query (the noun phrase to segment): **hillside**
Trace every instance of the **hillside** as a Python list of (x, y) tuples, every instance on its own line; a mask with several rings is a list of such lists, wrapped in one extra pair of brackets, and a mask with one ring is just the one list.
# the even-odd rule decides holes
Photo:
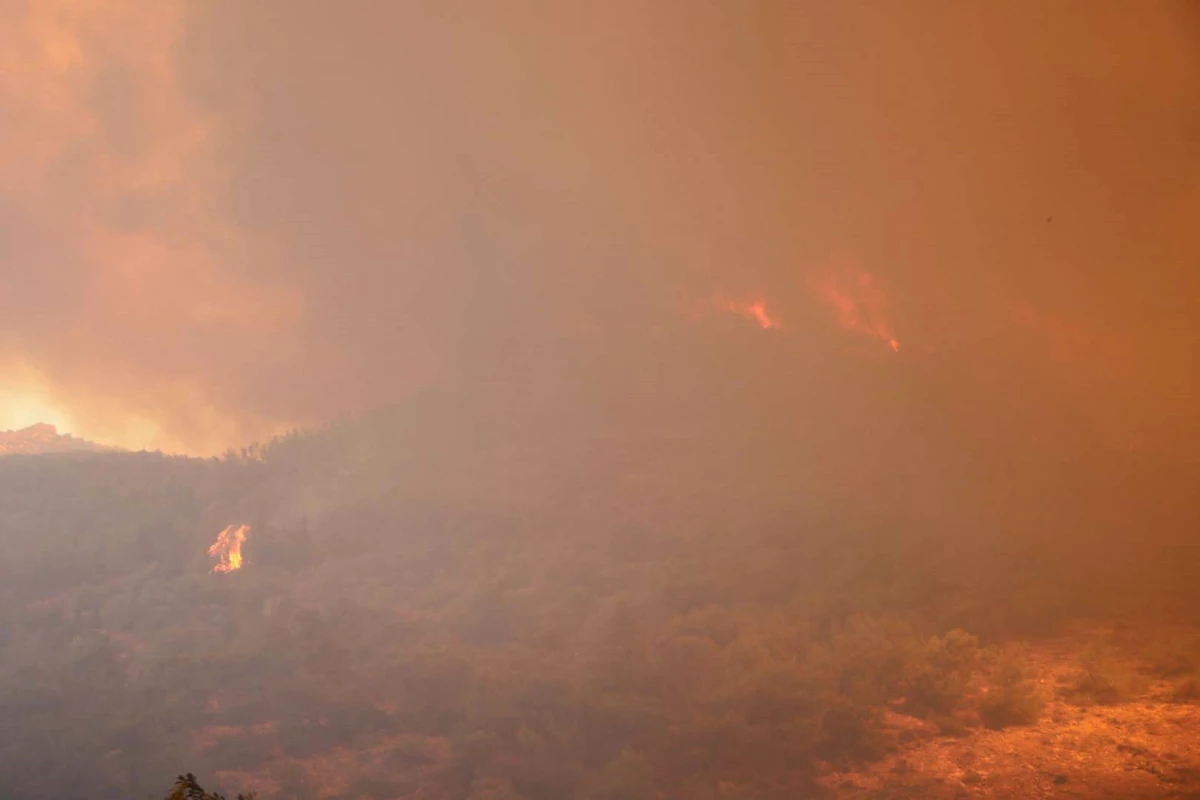
[[(563, 436), (537, 414), (472, 426), (461, 416), (434, 426), (414, 408), (282, 439), (225, 460), (171, 458), (155, 454), (43, 455), (0, 462), (0, 783), (12, 798), (162, 797), (176, 774), (192, 770), (207, 787), (274, 798), (782, 798), (906, 791), (970, 792), (1017, 787), (1031, 769), (1043, 794), (1106, 786), (1157, 797), (1191, 784), (1195, 750), (1169, 720), (1191, 719), (1200, 649), (1190, 627), (1196, 596), (1182, 557), (1137, 559), (1131, 542), (1121, 572), (1102, 571), (1070, 546), (995, 523), (969, 535), (885, 506), (801, 508), (763, 472), (673, 432), (621, 437)], [(208, 549), (227, 525), (249, 525), (240, 569), (220, 574)], [(1134, 776), (1096, 773), (1112, 756), (1148, 766)], [(1043, 739), (1057, 743), (1026, 763)]]
[(68, 434), (59, 434), (55, 426), (43, 422), (18, 430), (0, 431), (0, 456), (11, 455), (19, 455), (82, 452), (105, 452), (115, 450)]

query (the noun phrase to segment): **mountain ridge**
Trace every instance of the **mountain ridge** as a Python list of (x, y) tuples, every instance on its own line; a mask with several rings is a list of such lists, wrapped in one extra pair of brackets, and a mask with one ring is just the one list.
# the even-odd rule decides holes
[(13, 455), (35, 455), (56, 453), (101, 452), (118, 452), (117, 448), (102, 445), (67, 434), (59, 434), (56, 426), (48, 423), (38, 423), (24, 428), (0, 432), (0, 456)]

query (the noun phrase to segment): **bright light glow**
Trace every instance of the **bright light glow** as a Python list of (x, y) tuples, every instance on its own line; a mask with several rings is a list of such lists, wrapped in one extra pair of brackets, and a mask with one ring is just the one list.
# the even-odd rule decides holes
[(227, 573), (241, 569), (243, 562), (241, 548), (250, 529), (248, 525), (229, 525), (220, 532), (217, 539), (208, 550), (209, 555), (218, 558), (218, 563), (212, 568), (211, 573)]
[(39, 423), (46, 423), (54, 425), (60, 433), (74, 433), (70, 416), (61, 409), (42, 398), (39, 394), (0, 384), (0, 431), (17, 430)]
[(738, 315), (756, 324), (764, 330), (779, 329), (781, 324), (778, 318), (768, 308), (764, 299), (758, 298), (751, 300), (737, 300), (729, 298), (720, 293), (715, 293), (709, 302), (698, 305), (693, 314), (694, 319), (700, 317), (705, 311), (707, 306), (719, 311)]

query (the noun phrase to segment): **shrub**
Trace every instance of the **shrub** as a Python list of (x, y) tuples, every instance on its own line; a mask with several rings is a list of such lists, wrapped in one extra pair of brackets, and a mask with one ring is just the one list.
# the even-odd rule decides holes
[(834, 636), (829, 650), (826, 654), (838, 694), (854, 705), (863, 706), (879, 705), (894, 697), (914, 657), (913, 650), (918, 644), (906, 626), (889, 621), (856, 615), (847, 620), (842, 630)]
[[(200, 786), (192, 772), (178, 777), (172, 792), (167, 796), (166, 800), (226, 800), (223, 795), (207, 792)], [(236, 800), (254, 800), (256, 793), (244, 794), (239, 793)]]
[(978, 638), (956, 628), (943, 638), (932, 637), (911, 666), (912, 671), (906, 692), (908, 709), (916, 716), (946, 720), (961, 706), (970, 679), (978, 660)]
[(1033, 724), (1040, 718), (1044, 705), (1044, 701), (1029, 673), (1028, 666), (1013, 654), (1002, 661), (999, 667), (996, 684), (981, 702), (980, 715), (985, 727), (999, 729), (1012, 726)]

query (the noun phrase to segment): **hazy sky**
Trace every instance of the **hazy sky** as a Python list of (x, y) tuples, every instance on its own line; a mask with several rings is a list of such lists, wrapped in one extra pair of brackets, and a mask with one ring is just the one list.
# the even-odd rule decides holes
[(946, 422), (946, 439), (997, 428), (1075, 435), (1117, 450), (1176, 443), (1194, 434), (1200, 296), (1200, 14), (1191, 2), (674, 2), (328, 2), (324, 0), (0, 0), (0, 429), (45, 419), (99, 441), (201, 453), (401, 399), (428, 386), (459, 386), (482, 401), (500, 384), (597, 401), (599, 409), (658, 403), (719, 415), (750, 397), (769, 398), (768, 419), (897, 420), (895, 406)]

